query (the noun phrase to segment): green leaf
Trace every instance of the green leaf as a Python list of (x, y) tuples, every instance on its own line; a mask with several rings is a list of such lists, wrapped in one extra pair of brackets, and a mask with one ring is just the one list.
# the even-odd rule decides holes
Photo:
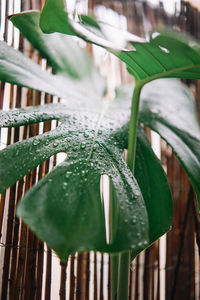
[(85, 170), (85, 166), (81, 164), (79, 160), (75, 161), (64, 162), (57, 167), (26, 194), (23, 200), (18, 207), (17, 213), (41, 239), (47, 242), (49, 246), (55, 250), (64, 262), (68, 255), (77, 251), (99, 250), (103, 251), (107, 251), (105, 236), (105, 224), (104, 215), (99, 192), (100, 176), (94, 168), (88, 167), (87, 171), (87, 176), (81, 176), (80, 173)]
[[(46, 71), (42, 70), (42, 68), (31, 60), (18, 51), (9, 46), (4, 42), (0, 41), (0, 60), (1, 64), (0, 71), (0, 80), (3, 81), (41, 91), (66, 99), (70, 99), (71, 97), (77, 101), (84, 98), (89, 96), (91, 98), (97, 95), (103, 96), (105, 92), (105, 81), (94, 68), (91, 67), (91, 71), (93, 69), (89, 76), (82, 77), (81, 80), (72, 78), (74, 77), (65, 76), (61, 73), (53, 75)], [(94, 83), (91, 89), (91, 82), (94, 78)], [(87, 96), (85, 90), (87, 89)], [(26, 15), (24, 13), (23, 17)], [(92, 62), (89, 63), (92, 65)]]
[[(56, 33), (49, 35), (43, 34), (39, 26), (40, 12), (34, 11), (29, 11), (10, 16), (11, 21), (39, 52), (46, 58), (48, 62), (52, 67), (55, 73), (62, 73), (74, 79), (79, 79), (79, 85), (82, 78), (84, 81), (87, 77), (89, 81), (93, 80), (93, 86), (90, 88), (98, 89), (104, 87), (105, 85), (104, 79), (101, 77), (92, 63), (89, 54), (77, 45), (77, 44), (71, 37), (65, 36), (62, 34)], [(87, 83), (85, 81), (82, 85)]]
[[(46, 24), (45, 20), (50, 17), (50, 19), (48, 25), (48, 31), (51, 26), (53, 28), (55, 25), (57, 29), (56, 31), (62, 33), (63, 29), (65, 32), (63, 33), (66, 33), (70, 35), (73, 35), (74, 33), (73, 29), (70, 24), (69, 20), (66, 17), (65, 9), (65, 5), (64, 1), (58, 0), (56, 1), (46, 1), (46, 3), (43, 9), (43, 11), (44, 23), (42, 19), (41, 18), (40, 25), (44, 28), (44, 32), (45, 32)], [(54, 9), (55, 10), (57, 11), (57, 14), (55, 15)], [(54, 29), (51, 33), (55, 32)], [(65, 26), (65, 30), (64, 28)]]
[[(0, 80), (21, 86), (27, 87), (48, 93), (62, 98), (69, 99), (72, 97), (77, 100), (90, 96), (91, 98), (97, 95), (103, 96), (106, 90), (105, 81), (99, 74), (99, 73), (94, 66), (88, 54), (75, 43), (71, 38), (60, 34), (46, 35), (42, 33), (39, 27), (39, 12), (29, 12), (11, 16), (12, 22), (16, 25), (35, 47), (43, 54), (58, 75), (53, 75), (46, 71), (42, 70), (40, 66), (28, 58), (18, 51), (9, 46), (4, 42), (0, 41), (0, 59), (1, 63), (0, 72)], [(91, 79), (93, 83), (91, 87)], [(87, 90), (87, 94), (86, 96), (85, 90)]]
[[(13, 184), (43, 161), (55, 154), (61, 152), (67, 153), (67, 158), (65, 162), (57, 167), (26, 194), (18, 208), (18, 214), (41, 239), (46, 241), (58, 254), (63, 261), (70, 254), (76, 251), (86, 251), (90, 250), (112, 252), (124, 251), (128, 249), (142, 249), (148, 242), (148, 218), (142, 195), (136, 181), (127, 166), (121, 155), (125, 145), (128, 131), (129, 109), (122, 112), (121, 107), (123, 99), (117, 98), (115, 103), (111, 102), (112, 111), (107, 110), (103, 118), (99, 113), (102, 102), (97, 97), (97, 102), (83, 101), (82, 105), (75, 101), (69, 104), (45, 105), (41, 107), (32, 107), (10, 111), (6, 119), (4, 111), (1, 126), (21, 125), (54, 118), (60, 121), (59, 126), (54, 130), (9, 146), (0, 152), (0, 185), (2, 191), (7, 187)], [(100, 174), (106, 174), (111, 178), (117, 195), (118, 211), (117, 229), (115, 238), (111, 244), (106, 244), (105, 224), (103, 210), (100, 198)], [(134, 215), (136, 222), (131, 222)]]
[[(166, 176), (162, 167), (159, 161), (155, 155), (142, 129), (141, 128), (138, 132), (137, 148), (136, 157), (135, 176), (139, 185), (144, 198), (148, 214), (149, 224), (149, 243), (144, 248), (148, 247), (159, 238), (171, 229), (173, 212), (173, 204)], [(132, 251), (132, 259), (139, 254), (139, 251)]]
[(194, 98), (185, 85), (176, 80), (167, 79), (158, 80), (149, 84), (144, 88), (141, 96), (140, 121), (158, 133), (170, 145), (186, 171), (196, 193), (200, 209), (200, 150), (200, 128), (198, 120)]
[(1, 64), (0, 71), (0, 80), (3, 81), (19, 85), (19, 86), (23, 86), (42, 91), (52, 94), (62, 96), (66, 94), (64, 87), (63, 89), (63, 84), (65, 81), (58, 81), (58, 77), (52, 75), (47, 72), (43, 71), (40, 66), (35, 63), (30, 59), (24, 56), (23, 54), (9, 46), (4, 42), (0, 41), (0, 60)]
[(0, 116), (1, 114), (0, 125), (2, 127), (7, 127), (9, 128), (16, 127), (24, 125), (47, 121), (50, 120), (58, 120), (62, 118), (65, 118), (66, 114), (66, 112), (65, 112), (67, 108), (65, 104), (58, 103), (56, 104), (49, 104), (36, 106), (32, 107), (33, 106), (17, 109), (15, 109), (7, 111), (1, 111)]
[[(41, 28), (45, 33), (60, 32), (67, 34), (70, 29), (70, 33), (80, 37), (90, 42), (104, 47), (113, 53), (126, 63), (129, 71), (135, 78), (143, 84), (158, 78), (165, 77), (196, 78), (200, 78), (200, 47), (194, 39), (179, 32), (167, 30), (153, 32), (150, 36), (149, 41), (143, 42), (145, 41), (125, 32), (117, 31), (117, 29), (104, 23), (99, 22), (99, 28), (92, 26), (88, 23), (75, 22), (69, 18), (64, 8), (63, 0), (53, 1), (55, 0), (47, 0), (41, 15), (40, 24)], [(62, 14), (62, 21), (57, 19), (59, 14)], [(132, 49), (129, 51), (130, 45)]]

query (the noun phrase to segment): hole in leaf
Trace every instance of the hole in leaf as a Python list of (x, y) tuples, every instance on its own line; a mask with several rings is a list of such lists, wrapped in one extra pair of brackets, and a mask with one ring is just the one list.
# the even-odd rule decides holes
[(100, 180), (100, 194), (102, 203), (104, 210), (105, 221), (106, 235), (106, 241), (108, 244), (110, 239), (109, 220), (109, 216), (110, 210), (109, 206), (110, 198), (110, 180), (108, 176), (109, 175), (101, 175)]
[(57, 164), (59, 164), (66, 160), (67, 156), (67, 153), (63, 152), (61, 152), (57, 154)]

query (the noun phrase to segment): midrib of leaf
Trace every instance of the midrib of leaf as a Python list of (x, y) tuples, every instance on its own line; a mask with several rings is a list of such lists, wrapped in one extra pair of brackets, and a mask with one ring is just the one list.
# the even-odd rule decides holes
[(94, 145), (97, 139), (99, 128), (104, 117), (109, 107), (110, 101), (108, 100), (103, 99), (101, 111), (99, 114), (98, 121), (97, 119), (97, 124), (96, 128), (92, 142), (92, 143), (88, 156), (86, 160), (87, 164), (86, 162), (85, 172), (87, 169), (87, 167), (92, 155), (94, 147)]

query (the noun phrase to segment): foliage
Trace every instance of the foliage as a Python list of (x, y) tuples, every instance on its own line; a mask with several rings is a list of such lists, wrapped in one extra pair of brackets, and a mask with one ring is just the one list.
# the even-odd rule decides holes
[[(93, 250), (113, 253), (132, 249), (134, 256), (170, 229), (172, 217), (172, 201), (165, 174), (142, 129), (143, 124), (158, 132), (171, 146), (185, 169), (200, 201), (200, 155), (198, 150), (200, 145), (199, 125), (192, 96), (186, 87), (177, 80), (167, 79), (158, 80), (145, 86), (140, 96), (139, 122), (142, 126), (138, 126), (135, 172), (133, 175), (123, 158), (122, 153), (130, 143), (130, 133), (129, 124), (131, 108), (131, 87), (125, 86), (116, 88), (114, 101), (106, 98), (106, 83), (95, 68), (88, 54), (77, 46), (73, 40), (62, 33), (78, 36), (105, 47), (125, 62), (129, 71), (135, 76), (137, 84), (141, 87), (148, 82), (161, 77), (176, 77), (199, 78), (200, 48), (193, 39), (167, 31), (152, 33), (149, 43), (134, 36), (120, 34), (120, 46), (107, 39), (111, 28), (104, 24), (98, 23), (89, 17), (82, 16), (79, 23), (75, 23), (65, 14), (63, 1), (54, 1), (48, 0), (40, 18), (40, 12), (27, 12), (12, 16), (11, 20), (31, 43), (46, 59), (54, 71), (54, 75), (42, 70), (39, 66), (19, 52), (0, 42), (1, 65), (0, 80), (42, 91), (63, 98), (62, 103), (23, 108), (1, 113), (0, 127), (13, 127), (51, 120), (58, 120), (60, 125), (54, 130), (9, 146), (0, 152), (0, 188), (2, 192), (36, 167), (56, 153), (63, 152), (67, 153), (67, 159), (46, 176), (28, 192), (18, 206), (17, 213), (40, 238), (48, 243), (64, 262), (68, 255), (77, 251), (86, 251)], [(111, 243), (106, 242), (105, 218), (100, 193), (100, 178), (101, 174), (107, 174), (112, 182), (116, 201), (115, 228)], [(135, 51), (125, 49), (121, 45), (130, 42), (130, 38), (135, 41), (130, 43)], [(39, 19), (43, 32), (50, 33), (57, 31), (61, 33), (44, 34), (39, 27)]]

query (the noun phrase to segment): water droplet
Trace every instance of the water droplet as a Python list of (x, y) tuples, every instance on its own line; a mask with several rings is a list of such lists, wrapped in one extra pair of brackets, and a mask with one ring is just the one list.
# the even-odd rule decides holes
[(35, 147), (38, 143), (38, 141), (36, 140), (35, 141), (34, 139), (33, 144)]
[(54, 148), (55, 147), (57, 147), (59, 143), (56, 141), (53, 143)]
[(65, 179), (66, 177), (68, 179), (72, 173), (71, 171), (67, 171), (65, 175)]
[(84, 137), (87, 138), (89, 137), (89, 134), (85, 133), (84, 132)]
[(63, 184), (63, 188), (66, 189), (68, 184), (69, 183), (65, 182)]
[(98, 130), (98, 134), (101, 135), (102, 134), (102, 130)]
[(85, 149), (86, 146), (85, 143), (82, 143), (81, 145), (81, 149)]
[(136, 216), (134, 216), (132, 220), (132, 224), (136, 224)]

